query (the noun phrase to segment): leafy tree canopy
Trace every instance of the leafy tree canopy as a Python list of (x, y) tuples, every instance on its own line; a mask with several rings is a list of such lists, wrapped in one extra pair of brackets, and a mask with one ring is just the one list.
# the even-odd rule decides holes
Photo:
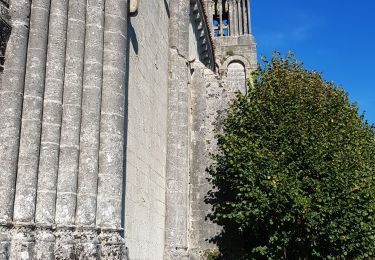
[(347, 259), (375, 257), (375, 134), (374, 127), (368, 124), (359, 113), (356, 105), (351, 103), (346, 92), (331, 82), (325, 81), (319, 73), (306, 69), (292, 54), (282, 57), (276, 53), (271, 60), (264, 59), (262, 66), (255, 71), (253, 81), (246, 95), (238, 94), (231, 106), (223, 123), (222, 130), (217, 136), (219, 152), (213, 156), (213, 163), (209, 170), (214, 188), (207, 196), (207, 201), (213, 205), (213, 213), (208, 217), (223, 226), (223, 233), (217, 239), (225, 259), (230, 259), (220, 241), (224, 241), (226, 235), (231, 232), (241, 236), (241, 243), (234, 245), (232, 240), (232, 249), (239, 245), (237, 259)]

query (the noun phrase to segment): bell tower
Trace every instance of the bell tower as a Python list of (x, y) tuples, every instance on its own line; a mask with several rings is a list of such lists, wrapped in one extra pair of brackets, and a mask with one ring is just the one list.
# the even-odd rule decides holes
[(212, 32), (215, 37), (235, 36), (246, 35), (251, 34), (250, 11), (250, 2), (247, 0), (210, 0), (208, 4), (211, 13), (210, 13), (212, 28)]
[(215, 40), (216, 52), (216, 65), (221, 75), (227, 75), (231, 68), (234, 67), (238, 69), (243, 68), (245, 72), (245, 77), (247, 77), (250, 71), (256, 68), (256, 45), (255, 40), (252, 34), (251, 21), (250, 0), (206, 0), (207, 10), (211, 26), (211, 32)]

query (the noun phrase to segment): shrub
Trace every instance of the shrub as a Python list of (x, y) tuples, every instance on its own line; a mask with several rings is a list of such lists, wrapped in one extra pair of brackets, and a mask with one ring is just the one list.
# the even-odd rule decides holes
[[(207, 196), (207, 201), (213, 205), (213, 213), (208, 216), (223, 227), (223, 233), (216, 239), (225, 241), (225, 235), (233, 232), (241, 236), (241, 247), (239, 259), (261, 258), (274, 259), (314, 259), (318, 258), (337, 259), (347, 259), (375, 257), (375, 133), (373, 127), (359, 115), (357, 106), (351, 103), (346, 92), (331, 82), (324, 81), (320, 73), (308, 70), (290, 54), (284, 58), (275, 53), (271, 61), (264, 59), (264, 65), (255, 71), (253, 83), (246, 96), (239, 93), (231, 106), (223, 123), (223, 129), (217, 136), (219, 152), (213, 156), (213, 165), (208, 169), (211, 176), (210, 181), (214, 188)], [(221, 247), (223, 255), (227, 254), (219, 243)]]

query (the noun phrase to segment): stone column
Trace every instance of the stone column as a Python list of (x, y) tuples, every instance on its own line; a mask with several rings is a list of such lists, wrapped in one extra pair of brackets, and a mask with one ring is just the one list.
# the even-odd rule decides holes
[(51, 250), (53, 251), (54, 237), (52, 230), (54, 224), (57, 178), (61, 120), (62, 106), (62, 95), (64, 79), (65, 58), (66, 32), (68, 5), (68, 0), (51, 0), (49, 28), (47, 52), (46, 76), (45, 81), (42, 127), (42, 131), (39, 162), (36, 213), (36, 217), (35, 221), (37, 226), (36, 243), (40, 259), (52, 259)]
[(212, 35), (213, 36), (214, 36), (213, 23), (213, 16), (215, 12), (214, 7), (214, 2), (211, 0), (209, 0), (208, 3), (208, 9), (209, 21), (209, 25), (210, 31)]
[(87, 0), (86, 25), (85, 47), (84, 66), (81, 128), (80, 139), (80, 149), (76, 214), (75, 223), (78, 230), (77, 248), (78, 256), (83, 258), (98, 255), (96, 248), (98, 244), (95, 219), (96, 221), (97, 180), (99, 171), (98, 167), (99, 139), (101, 96), (102, 85), (103, 45), (104, 7), (104, 0)]
[(230, 32), (229, 36), (231, 36), (235, 35), (235, 29), (234, 31), (235, 26), (234, 17), (234, 3), (233, 1), (229, 1), (229, 26)]
[[(99, 168), (97, 208), (97, 226), (101, 229), (100, 240), (101, 257), (105, 259), (121, 259), (125, 253), (125, 247), (123, 239), (120, 235), (121, 229), (122, 195), (123, 180), (124, 136), (125, 83), (126, 34), (127, 32), (127, 0), (105, 0), (104, 39), (103, 78), (100, 131)], [(110, 257), (117, 254), (116, 258)]]
[(213, 37), (215, 35), (214, 20), (214, 15), (217, 15), (218, 10), (217, 8), (217, 4), (214, 2), (212, 2), (213, 13), (212, 16), (213, 14), (212, 19), (212, 33)]
[(248, 1), (244, 0), (242, 2), (243, 18), (244, 35), (245, 34), (249, 34), (248, 23), (248, 16), (247, 12), (248, 12), (247, 8), (247, 4), (246, 2)]
[(20, 142), (16, 191), (13, 221), (17, 227), (13, 231), (14, 238), (12, 244), (12, 249), (20, 250), (17, 252), (12, 252), (11, 256), (17, 258), (17, 255), (22, 254), (32, 255), (34, 240), (32, 229), (34, 223), (35, 213), (37, 178), (42, 115), (45, 73), (48, 27), (50, 0), (33, 0), (31, 8), (31, 17), (26, 69), (24, 96)]
[(223, 7), (221, 2), (218, 2), (218, 6), (219, 18), (219, 36), (223, 36), (223, 8), (225, 7)]
[(34, 221), (36, 194), (37, 178), (42, 115), (46, 58), (48, 27), (50, 0), (35, 0), (32, 2), (29, 40), (27, 56), (23, 109), (19, 156), (14, 214), (13, 220), (16, 222), (30, 223)]
[(55, 250), (59, 252), (60, 257), (68, 259), (69, 256), (75, 256), (74, 247), (74, 236), (73, 238), (75, 216), (79, 151), (79, 144), (81, 113), (82, 79), (83, 75), (83, 64), (84, 46), (85, 30), (86, 0), (70, 0), (68, 7), (67, 40), (66, 44), (65, 73), (63, 95), (62, 117), (59, 158), (58, 179), (57, 187), (56, 204), (55, 223), (57, 227), (56, 232), (56, 243)]
[(30, 0), (11, 1), (10, 10), (12, 30), (7, 47), (5, 58), (5, 68), (0, 89), (0, 181), (0, 259), (7, 259), (9, 252), (10, 234), (9, 225), (12, 220), (18, 157), (19, 145), (19, 139), (24, 86), (29, 27), (30, 5)]
[(239, 35), (238, 17), (238, 15), (237, 0), (234, 0), (233, 2), (234, 6), (233, 11), (234, 29), (234, 35), (237, 36)]
[(189, 1), (181, 0), (170, 1), (170, 9), (171, 13), (169, 31), (170, 46), (169, 63), (168, 109), (167, 153), (166, 176), (166, 205), (165, 246), (164, 259), (168, 260), (181, 259), (189, 259), (188, 252), (188, 194), (189, 158), (188, 154), (189, 148), (189, 132), (188, 125), (189, 121), (188, 90), (189, 72), (188, 67), (189, 43), (188, 45), (189, 25)]
[(251, 1), (250, 0), (246, 3), (248, 3), (247, 6), (248, 6), (247, 11), (248, 9), (248, 33), (251, 34), (252, 34), (251, 21), (251, 7), (250, 9), (251, 5)]
[(0, 130), (1, 128), (0, 140), (0, 225), (12, 222), (15, 188), (17, 167), (19, 146), (19, 137), (20, 131), (25, 74), (29, 27), (30, 4), (30, 0), (18, 0), (11, 3), (10, 8), (12, 31), (7, 46), (5, 60), (5, 68), (0, 89)]
[(243, 31), (244, 33), (243, 26), (244, 26), (243, 21), (243, 13), (241, 7), (242, 9), (242, 0), (239, 0), (239, 2), (237, 2), (238, 17), (239, 31), (239, 35), (243, 35), (244, 34)]

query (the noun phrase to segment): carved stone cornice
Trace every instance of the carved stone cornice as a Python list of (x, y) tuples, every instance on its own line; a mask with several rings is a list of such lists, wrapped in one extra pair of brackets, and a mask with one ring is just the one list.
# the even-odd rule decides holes
[(192, 13), (195, 19), (193, 19), (196, 23), (199, 34), (199, 43), (201, 46), (202, 53), (201, 54), (203, 58), (203, 63), (213, 69), (215, 68), (215, 53), (213, 37), (210, 30), (209, 21), (206, 10), (205, 6), (204, 1), (200, 0), (190, 0), (190, 4), (192, 9)]

